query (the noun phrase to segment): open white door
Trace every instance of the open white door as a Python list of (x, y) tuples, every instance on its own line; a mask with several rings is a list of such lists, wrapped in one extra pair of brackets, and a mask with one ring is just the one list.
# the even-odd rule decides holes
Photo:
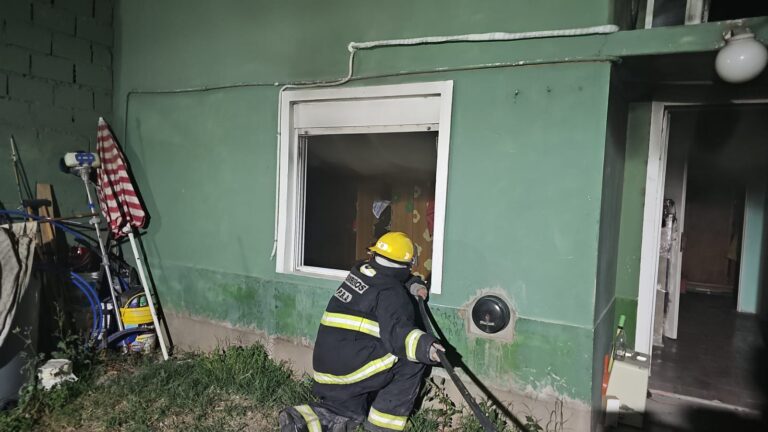
[(660, 238), (661, 231), (667, 155), (667, 148), (669, 125), (669, 115), (663, 102), (653, 102), (652, 110), (645, 192), (641, 252), (635, 344), (635, 350), (651, 356), (654, 330), (654, 318), (656, 310), (656, 301)]
[(669, 145), (667, 171), (665, 186), (665, 199), (671, 199), (674, 203), (675, 218), (671, 235), (671, 247), (669, 253), (669, 272), (666, 276), (668, 280), (666, 287), (666, 299), (664, 311), (656, 311), (656, 313), (664, 313), (663, 335), (669, 338), (677, 339), (682, 263), (682, 259), (684, 251), (684, 235), (685, 207), (687, 184), (687, 150), (683, 144), (675, 142)]
[[(746, 105), (767, 102), (762, 99), (737, 100), (729, 99), (725, 100), (715, 99), (708, 102), (686, 102), (654, 101), (652, 105), (646, 178), (644, 197), (643, 222), (640, 263), (635, 340), (635, 350), (643, 353), (652, 354), (654, 332), (654, 318), (656, 314), (660, 256), (659, 252), (667, 166), (670, 115), (667, 108), (697, 107), (703, 105), (728, 103)], [(680, 197), (676, 201), (679, 227), (677, 237), (677, 244), (670, 269), (672, 283), (667, 306), (668, 315), (663, 323), (663, 334), (671, 338), (676, 338), (677, 334), (680, 297), (680, 284), (682, 265), (682, 258), (685, 247), (684, 232), (686, 207), (685, 209), (687, 178), (687, 169), (683, 161), (679, 184), (675, 186), (676, 195)], [(768, 191), (765, 199), (768, 200)]]
[(677, 128), (678, 134), (671, 130), (671, 113), (665, 109), (662, 115), (662, 128), (657, 145), (659, 149), (658, 169), (660, 174), (657, 179), (656, 190), (662, 194), (653, 198), (656, 203), (661, 197), (661, 205), (655, 209), (657, 213), (658, 235), (656, 239), (657, 265), (655, 272), (655, 290), (653, 325), (653, 345), (663, 345), (662, 335), (676, 340), (678, 324), (683, 247), (682, 247), (687, 181), (687, 161), (690, 136), (679, 132), (688, 128)]

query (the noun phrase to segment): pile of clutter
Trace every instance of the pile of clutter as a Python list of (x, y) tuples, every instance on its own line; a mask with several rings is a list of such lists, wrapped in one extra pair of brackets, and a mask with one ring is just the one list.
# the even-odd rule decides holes
[[(18, 209), (6, 209), (0, 205), (0, 361), (0, 407), (14, 400), (25, 380), (26, 363), (37, 356), (39, 339), (49, 337), (38, 324), (42, 318), (51, 319), (49, 311), (73, 298), (84, 304), (89, 314), (79, 321), (85, 349), (151, 353), (159, 346), (163, 359), (168, 359), (172, 344), (162, 311), (147, 277), (145, 260), (137, 244), (149, 219), (127, 165), (125, 158), (107, 123), (101, 117), (98, 123), (96, 153), (78, 151), (65, 154), (61, 159), (59, 169), (78, 176), (84, 185), (86, 213), (60, 217), (51, 185), (37, 183), (33, 195), (16, 141), (10, 136), (12, 162), (19, 198)], [(47, 389), (61, 382), (76, 380), (70, 360), (54, 359), (46, 362), (38, 371), (38, 377), (43, 387)], [(135, 261), (135, 266), (124, 260), (119, 242), (128, 238)]]

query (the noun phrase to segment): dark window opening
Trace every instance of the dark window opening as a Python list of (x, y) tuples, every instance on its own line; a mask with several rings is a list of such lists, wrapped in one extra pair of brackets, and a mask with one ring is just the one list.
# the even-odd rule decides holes
[(415, 272), (428, 277), (431, 270), (431, 265), (437, 147), (437, 132), (411, 132), (405, 133), (348, 134), (305, 136), (303, 145), (305, 175), (304, 196), (303, 265), (347, 271), (357, 261), (367, 257), (367, 249), (381, 235), (389, 231), (403, 231), (414, 241), (416, 248)]
[(710, 0), (708, 20), (707, 21), (711, 22), (728, 20), (752, 17), (768, 16), (768, 3), (764, 0)]
[(674, 26), (685, 24), (686, 9), (687, 5), (687, 0), (655, 0), (653, 7), (653, 16), (652, 27)]

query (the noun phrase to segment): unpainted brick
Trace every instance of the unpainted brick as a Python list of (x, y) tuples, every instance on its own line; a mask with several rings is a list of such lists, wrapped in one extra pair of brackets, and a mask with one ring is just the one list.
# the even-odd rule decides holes
[(92, 62), (95, 64), (110, 67), (112, 66), (112, 53), (110, 48), (95, 43), (92, 47)]
[(100, 21), (111, 24), (113, 23), (113, 12), (114, 4), (113, 0), (95, 0), (95, 18)]
[(18, 22), (20, 21), (27, 22), (31, 20), (31, 13), (32, 9), (30, 1), (25, 0), (0, 0), (0, 18), (4, 18), (8, 21)]
[(97, 134), (98, 120), (104, 113), (100, 113), (92, 110), (76, 110), (73, 112), (74, 124), (74, 131), (81, 134), (95, 138)]
[(74, 151), (87, 149), (89, 144), (89, 138), (83, 135), (68, 133), (46, 129), (39, 131), (39, 143), (46, 148), (60, 150), (62, 153), (70, 151)]
[(41, 128), (50, 128), (64, 130), (71, 130), (73, 126), (73, 116), (71, 110), (62, 108), (55, 107), (45, 104), (31, 104), (30, 109), (34, 126)]
[(15, 75), (10, 75), (8, 79), (8, 93), (11, 98), (22, 100), (48, 104), (52, 104), (53, 100), (53, 86), (49, 81)]
[(112, 87), (112, 73), (111, 69), (101, 66), (82, 63), (78, 63), (76, 66), (76, 83), (83, 85), (95, 87), (110, 90)]
[(29, 109), (29, 103), (5, 98), (0, 98), (0, 121), (7, 123), (21, 125), (27, 125), (31, 124), (30, 112)]
[(81, 87), (60, 85), (54, 88), (54, 105), (61, 107), (68, 107), (82, 109), (93, 109), (93, 93), (90, 89)]
[(54, 7), (66, 10), (74, 14), (79, 17), (91, 17), (93, 13), (93, 0), (54, 0)]
[(58, 9), (46, 4), (35, 3), (32, 10), (33, 22), (36, 25), (42, 26), (55, 31), (62, 32), (67, 34), (74, 35), (75, 31), (76, 17), (71, 13), (62, 9)]
[(29, 73), (30, 67), (30, 52), (23, 48), (11, 46), (0, 46), (0, 69), (25, 74)]
[(31, 75), (51, 79), (63, 82), (73, 82), (74, 74), (73, 70), (74, 64), (71, 60), (50, 56), (32, 55), (31, 70)]
[(7, 146), (11, 136), (13, 136), (19, 156), (23, 161), (25, 157), (30, 156), (29, 152), (36, 148), (37, 138), (38, 131), (34, 127), (30, 126), (11, 125), (3, 122), (3, 118), (0, 118), (0, 142), (4, 142)]
[(109, 46), (112, 46), (113, 36), (113, 30), (111, 26), (97, 21), (91, 18), (81, 18), (83, 17), (77, 19), (77, 37), (85, 39)]
[(24, 47), (43, 53), (49, 54), (51, 49), (51, 33), (47, 29), (32, 26), (31, 23), (19, 22), (6, 22), (6, 40), (8, 44)]
[(94, 94), (94, 109), (98, 112), (111, 112), (112, 110), (113, 96), (111, 92), (105, 92), (96, 91)]
[(53, 34), (53, 55), (65, 58), (79, 62), (89, 62), (91, 59), (91, 45), (89, 41), (84, 40), (61, 34)]

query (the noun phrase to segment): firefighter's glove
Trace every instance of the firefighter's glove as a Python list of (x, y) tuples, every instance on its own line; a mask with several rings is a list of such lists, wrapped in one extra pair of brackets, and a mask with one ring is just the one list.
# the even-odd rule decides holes
[(440, 344), (436, 343), (433, 343), (430, 347), (429, 353), (430, 359), (436, 363), (440, 361), (438, 355), (437, 351), (445, 352), (445, 348)]
[(429, 291), (424, 280), (418, 276), (412, 276), (405, 284), (406, 287), (412, 295), (421, 297), (424, 301), (428, 298)]

